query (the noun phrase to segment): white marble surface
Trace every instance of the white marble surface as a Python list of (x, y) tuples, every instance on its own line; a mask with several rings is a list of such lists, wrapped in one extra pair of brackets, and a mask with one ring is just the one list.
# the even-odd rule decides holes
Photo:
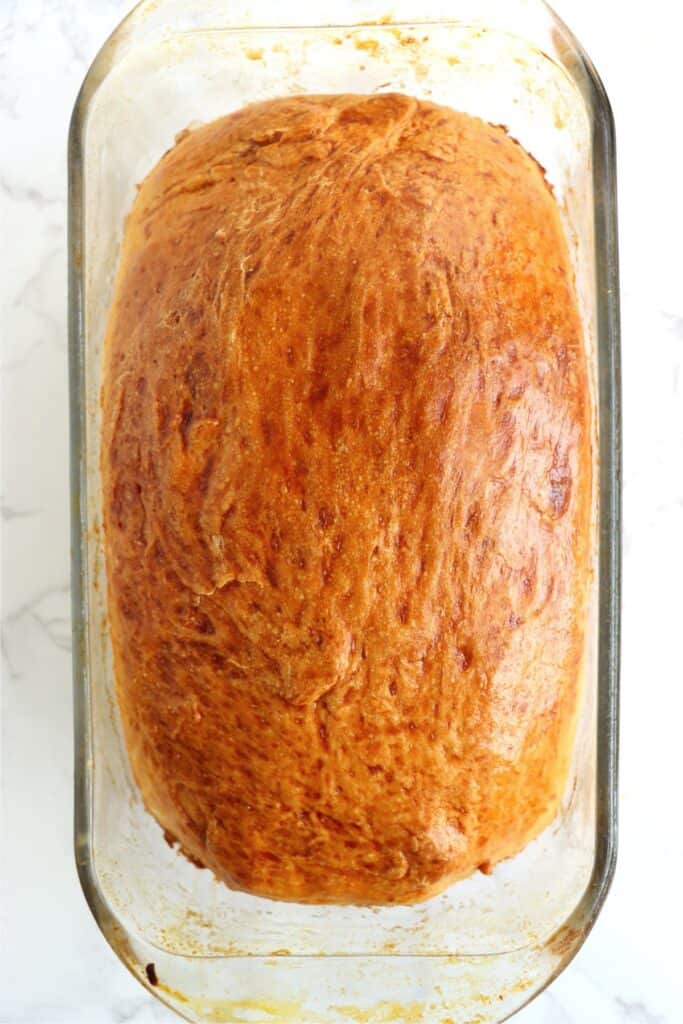
[[(0, 957), (0, 1022), (37, 1024), (170, 1021), (170, 1015), (130, 979), (99, 934), (79, 890), (72, 855), (72, 756), (69, 579), (65, 204), (67, 123), (77, 88), (99, 44), (129, 6), (127, 0), (0, 0), (0, 279), (2, 358), (2, 951)], [(598, 0), (563, 0), (559, 7), (599, 66), (615, 108), (619, 146), (625, 430), (625, 555), (620, 858), (612, 893), (596, 928), (574, 963), (550, 990), (517, 1017), (521, 1024), (675, 1024), (683, 1019), (683, 970), (680, 966), (683, 844), (681, 789), (683, 506), (683, 237), (681, 101), (683, 82), (679, 44), (683, 21), (673, 0), (634, 5)]]

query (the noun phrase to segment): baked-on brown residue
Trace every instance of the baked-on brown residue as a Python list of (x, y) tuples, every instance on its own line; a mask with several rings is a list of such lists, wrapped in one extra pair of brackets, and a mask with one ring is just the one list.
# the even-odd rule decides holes
[(149, 809), (191, 854), (231, 885), (273, 897), (303, 901), (405, 902), (423, 899), (475, 870), (516, 853), (554, 817), (565, 783), (575, 720), (589, 561), (591, 486), (590, 406), (586, 360), (567, 249), (556, 204), (535, 162), (498, 127), (404, 95), (294, 97), (251, 106), (183, 137), (144, 181), (129, 217), (106, 344), (102, 465), (112, 628), (118, 694), (132, 766)]

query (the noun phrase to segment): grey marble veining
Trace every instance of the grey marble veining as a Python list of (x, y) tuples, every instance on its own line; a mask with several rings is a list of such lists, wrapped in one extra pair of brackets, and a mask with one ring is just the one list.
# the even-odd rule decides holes
[[(0, 0), (0, 313), (2, 385), (2, 773), (2, 826), (0, 1014), (1, 1024), (143, 1024), (173, 1020), (167, 1009), (144, 993), (116, 960), (97, 930), (79, 890), (71, 851), (72, 777), (66, 333), (66, 134), (72, 104), (89, 61), (129, 6), (127, 0)], [(592, 0), (557, 3), (602, 70), (615, 110), (618, 128), (623, 289), (625, 562), (620, 861), (611, 896), (587, 944), (555, 985), (515, 1018), (522, 1024), (678, 1024), (683, 1018), (683, 982), (679, 961), (683, 836), (680, 824), (680, 723), (683, 711), (683, 678), (679, 645), (683, 567), (683, 293), (680, 286), (683, 213), (678, 182), (683, 159), (678, 122), (683, 80), (677, 47), (683, 22), (675, 4), (653, 0), (645, 11)]]
[(629, 1002), (617, 996), (616, 1001), (626, 1021), (632, 1021), (636, 1024), (664, 1024), (664, 1017), (658, 1014), (654, 1014), (650, 1012), (643, 1002)]

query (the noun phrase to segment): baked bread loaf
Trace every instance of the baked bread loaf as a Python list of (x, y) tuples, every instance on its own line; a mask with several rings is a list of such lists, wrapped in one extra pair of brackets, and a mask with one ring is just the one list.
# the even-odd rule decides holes
[(231, 886), (274, 898), (315, 902), (384, 903), (418, 901), (521, 850), (556, 814), (567, 779), (580, 684), (591, 551), (592, 463), (591, 396), (571, 264), (557, 206), (540, 167), (498, 126), (402, 95), (294, 97), (257, 104), (182, 136), (142, 183), (128, 220), (106, 340), (103, 398), (102, 462), (109, 597), (117, 692), (132, 768), (148, 809), (188, 853)]

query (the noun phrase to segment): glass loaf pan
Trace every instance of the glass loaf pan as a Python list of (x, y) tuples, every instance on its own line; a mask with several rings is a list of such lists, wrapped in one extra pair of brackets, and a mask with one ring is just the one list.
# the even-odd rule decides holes
[[(324, 5), (325, 24), (313, 25), (308, 4), (231, 3), (208, 0), (143, 0), (113, 34), (88, 72), (74, 111), (70, 139), (70, 331), (73, 518), (73, 612), (76, 746), (75, 845), (81, 884), (98, 924), (125, 965), (166, 1003), (191, 1021), (264, 1022), (418, 1021), (463, 1024), (503, 1021), (544, 987), (576, 953), (598, 915), (615, 863), (620, 520), (619, 483), (618, 302), (614, 144), (611, 111), (598, 77), (577, 41), (545, 5), (535, 0), (453, 0), (448, 6), (434, 2), (385, 4), (372, 0)], [(125, 218), (139, 182), (186, 126), (218, 117), (251, 102), (288, 93), (402, 91), (505, 125), (546, 170), (564, 214), (593, 372), (597, 476), (595, 572), (580, 719), (571, 776), (561, 813), (544, 834), (515, 858), (497, 866), (490, 877), (478, 874), (418, 907), (369, 908), (283, 904), (231, 891), (175, 853), (141, 804), (129, 770), (115, 703), (108, 632), (99, 484), (100, 366), (103, 335)]]

